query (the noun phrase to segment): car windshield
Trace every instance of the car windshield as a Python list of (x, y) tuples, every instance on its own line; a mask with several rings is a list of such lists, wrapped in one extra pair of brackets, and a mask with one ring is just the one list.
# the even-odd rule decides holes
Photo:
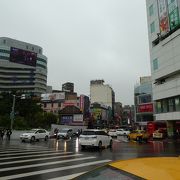
[(95, 131), (83, 131), (82, 135), (96, 135)]
[(101, 179), (106, 180), (111, 180), (109, 179), (118, 180), (140, 180), (141, 178), (141, 180), (144, 178), (139, 177), (124, 171), (115, 168), (110, 166), (111, 165), (108, 165), (104, 166), (89, 172), (82, 175), (76, 178), (73, 179), (76, 180), (103, 180)]

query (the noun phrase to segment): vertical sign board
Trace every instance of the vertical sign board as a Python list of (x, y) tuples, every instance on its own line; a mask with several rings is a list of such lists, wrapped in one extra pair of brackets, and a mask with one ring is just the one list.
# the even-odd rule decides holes
[(168, 15), (167, 5), (166, 0), (158, 0), (158, 5), (159, 19), (159, 23), (161, 35), (165, 35), (169, 30)]
[(170, 29), (173, 30), (178, 24), (179, 26), (179, 12), (178, 7), (177, 0), (167, 0), (168, 4), (169, 19)]
[(80, 109), (83, 113), (84, 109), (84, 95), (80, 95), (80, 100), (79, 105), (80, 103), (79, 107), (80, 105)]

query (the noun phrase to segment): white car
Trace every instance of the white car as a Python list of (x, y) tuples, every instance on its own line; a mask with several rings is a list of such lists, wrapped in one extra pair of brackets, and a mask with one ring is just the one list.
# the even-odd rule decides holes
[(64, 138), (62, 139), (67, 139), (71, 137), (72, 137), (73, 133), (73, 130), (69, 128), (65, 128), (61, 130), (57, 133), (57, 139)]
[(26, 132), (20, 135), (20, 138), (22, 142), (26, 141), (26, 140), (31, 142), (33, 141), (37, 141), (41, 139), (45, 140), (46, 141), (48, 140), (49, 136), (49, 132), (44, 129), (33, 129), (31, 130)]
[(130, 131), (127, 129), (117, 129), (116, 131), (117, 135), (121, 136), (122, 135), (126, 135), (130, 134)]
[(88, 146), (98, 147), (100, 149), (103, 147), (112, 147), (112, 142), (113, 144), (112, 137), (108, 135), (105, 131), (96, 129), (88, 129), (83, 131), (79, 138), (79, 144), (81, 147), (83, 149)]
[(115, 129), (110, 129), (108, 133), (111, 137), (117, 137), (117, 133)]

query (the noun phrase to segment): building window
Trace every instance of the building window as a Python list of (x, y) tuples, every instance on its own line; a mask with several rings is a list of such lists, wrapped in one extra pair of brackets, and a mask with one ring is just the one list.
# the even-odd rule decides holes
[(153, 3), (149, 8), (149, 16), (152, 16), (154, 14), (153, 5)]
[(157, 58), (153, 60), (153, 69), (154, 71), (158, 69), (158, 59)]
[(6, 40), (3, 40), (3, 43), (6, 44)]
[(54, 105), (52, 102), (51, 105), (52, 109)]
[(176, 111), (180, 111), (180, 97), (176, 97), (175, 100), (175, 107)]
[(170, 98), (172, 99), (168, 99), (168, 104), (169, 112), (171, 112), (175, 111), (175, 103), (174, 98)]
[(161, 113), (162, 111), (161, 105), (161, 101), (157, 101), (156, 104), (156, 111), (157, 113)]
[(153, 33), (155, 32), (155, 23), (153, 21), (150, 25), (150, 32)]
[(47, 106), (47, 103), (44, 103), (44, 108), (48, 107)]
[(162, 100), (162, 112), (164, 113), (168, 112), (168, 104), (167, 99), (163, 99), (165, 100)]

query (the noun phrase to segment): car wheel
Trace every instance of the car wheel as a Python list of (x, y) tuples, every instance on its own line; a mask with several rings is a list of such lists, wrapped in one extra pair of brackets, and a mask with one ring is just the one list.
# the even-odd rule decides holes
[(25, 140), (20, 141), (23, 142), (25, 142)]
[(130, 137), (128, 135), (127, 137), (130, 142)]
[(30, 141), (32, 142), (35, 141), (35, 138), (36, 137), (32, 136)]
[(109, 147), (112, 148), (113, 141), (111, 139), (110, 142)]
[(45, 139), (43, 140), (47, 141), (48, 140), (48, 136), (45, 136)]
[(102, 149), (102, 142), (100, 141), (98, 145), (98, 148), (101, 149)]

